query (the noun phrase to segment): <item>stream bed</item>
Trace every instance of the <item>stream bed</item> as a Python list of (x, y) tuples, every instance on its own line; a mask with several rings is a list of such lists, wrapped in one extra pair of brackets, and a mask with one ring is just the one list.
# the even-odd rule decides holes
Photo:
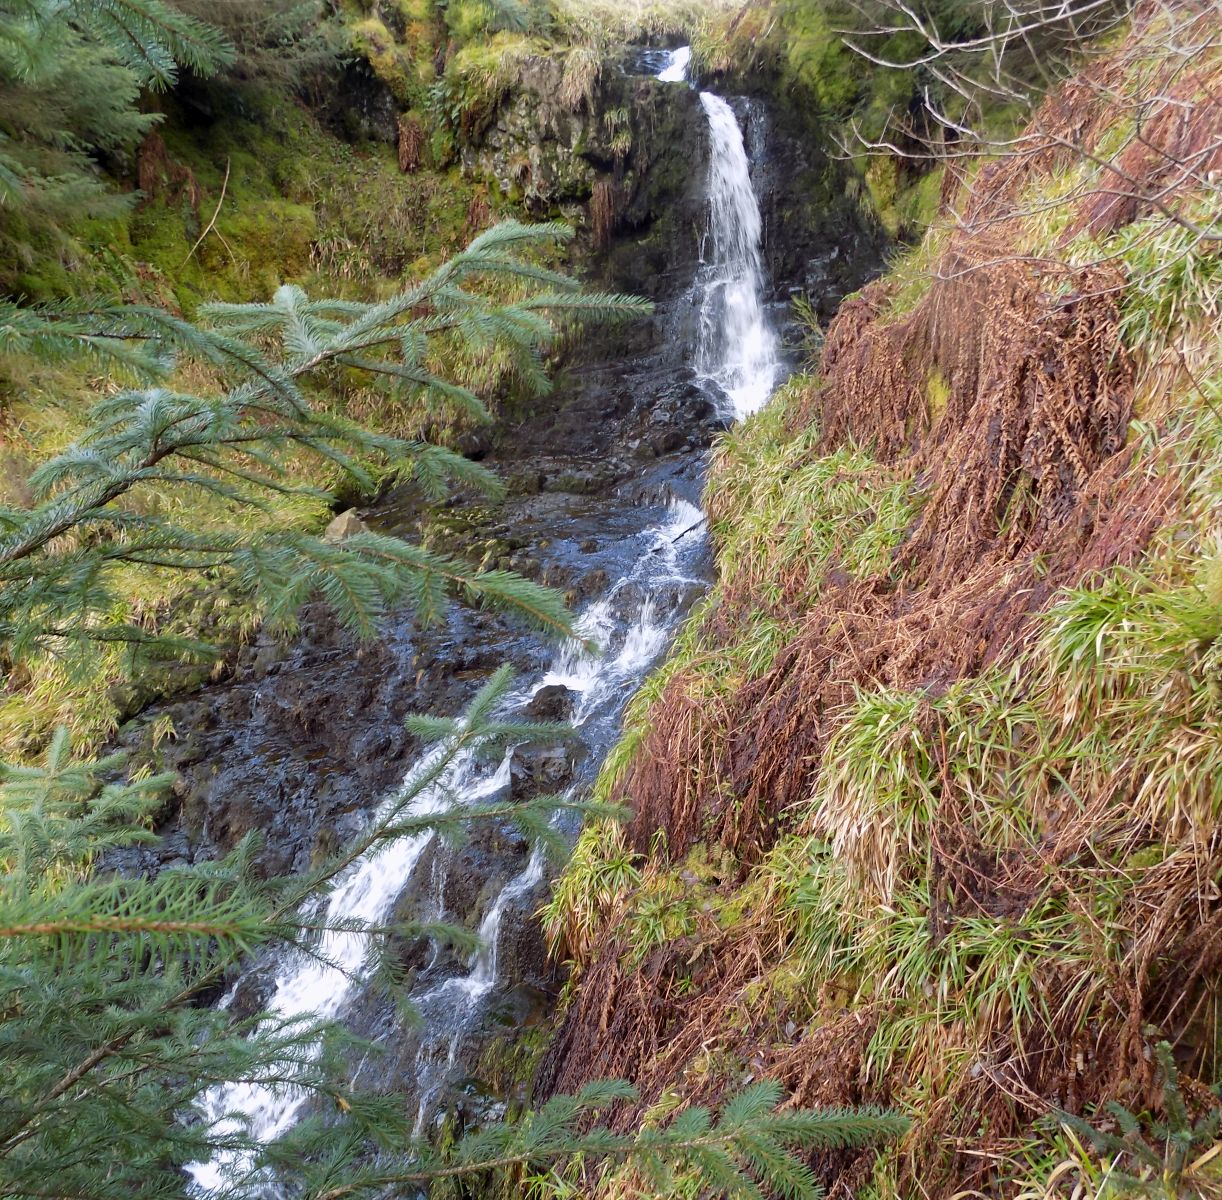
[[(667, 431), (669, 449), (608, 491), (574, 489), (522, 496), (504, 519), (522, 546), (541, 547), (551, 561), (581, 563), (579, 632), (583, 638), (549, 651), (537, 639), (519, 638), (497, 646), (495, 623), (489, 653), (516, 662), (519, 676), (504, 715), (529, 719), (562, 717), (577, 729), (578, 744), (509, 752), (497, 763), (460, 755), (444, 780), (417, 799), (415, 812), (457, 803), (470, 806), (518, 795), (523, 785), (577, 797), (588, 787), (619, 733), (624, 707), (669, 646), (680, 624), (709, 581), (709, 549), (704, 516), (698, 505), (710, 431), (748, 416), (765, 404), (785, 372), (784, 358), (766, 303), (761, 217), (739, 119), (732, 104), (710, 92), (698, 95), (708, 129), (707, 230), (695, 276), (677, 305), (684, 403), (704, 433)], [(551, 1001), (533, 915), (546, 891), (548, 867), (541, 850), (502, 830), (492, 841), (454, 850), (429, 833), (406, 837), (352, 866), (325, 900), (326, 917), (385, 923), (405, 914), (478, 927), (481, 948), (467, 958), (430, 943), (411, 948), (410, 1004), (420, 1018), (409, 1026), (397, 1005), (361, 986), (368, 947), (362, 934), (327, 934), (318, 957), (295, 953), (254, 964), (221, 1002), (292, 1018), (309, 1014), (342, 1020), (385, 1051), (354, 1065), (357, 1083), (407, 1094), (421, 1132), (452, 1106), (468, 1080), (480, 1048), (490, 1037), (535, 1018)], [(292, 1128), (309, 1101), (292, 1085), (220, 1084), (208, 1093), (200, 1115), (220, 1131), (244, 1126), (265, 1142)], [(688, 50), (658, 52), (647, 69), (668, 86), (687, 88)], [(220, 1156), (190, 1169), (198, 1186), (218, 1186), (245, 1163)], [(409, 633), (400, 632), (400, 671), (419, 664), (420, 654)], [(375, 527), (395, 530), (394, 505), (368, 516)], [(430, 765), (427, 753), (405, 770), (405, 781)], [(604, 459), (594, 452), (583, 468), (596, 478)]]

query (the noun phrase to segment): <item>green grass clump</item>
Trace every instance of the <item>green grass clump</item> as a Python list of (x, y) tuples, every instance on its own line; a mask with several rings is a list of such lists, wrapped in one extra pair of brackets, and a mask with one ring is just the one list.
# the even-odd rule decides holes
[(929, 227), (919, 244), (903, 251), (889, 263), (887, 278), (889, 290), (884, 320), (898, 320), (912, 313), (927, 296), (934, 281), (934, 267), (944, 253), (949, 240), (949, 230), (939, 225)]
[[(806, 381), (796, 379), (767, 409), (723, 436), (710, 474), (707, 497), (721, 581), (711, 596), (692, 612), (665, 663), (647, 679), (627, 709), (622, 737), (603, 764), (592, 793), (599, 803), (616, 803), (631, 764), (651, 730), (651, 710), (672, 685), (682, 687), (688, 699), (715, 713), (748, 682), (762, 677), (797, 631), (797, 618), (817, 599), (832, 567), (862, 579), (887, 574), (894, 551), (916, 512), (910, 485), (883, 474), (869, 456), (851, 448), (820, 456), (814, 429), (788, 434), (785, 425), (790, 406), (800, 402)], [(628, 852), (616, 821), (588, 825), (544, 912), (552, 945), (564, 944), (578, 959), (601, 923), (641, 884), (640, 857)], [(724, 618), (731, 621), (735, 635), (728, 642), (715, 631)]]
[(471, 42), (455, 54), (431, 90), (430, 108), (433, 115), (455, 129), (464, 141), (472, 142), (489, 126), (500, 103), (517, 78), (522, 64), (529, 55), (542, 49), (535, 41), (517, 34), (497, 33), (488, 38)]
[(916, 511), (909, 482), (892, 478), (863, 451), (847, 446), (826, 454), (817, 454), (818, 431), (812, 426), (789, 438), (783, 431), (789, 404), (798, 400), (807, 381), (798, 378), (767, 410), (727, 434), (720, 447), (709, 485), (712, 531), (718, 547), (719, 567), (725, 592), (749, 591), (755, 604), (765, 613), (812, 606), (820, 593), (827, 571), (833, 565), (859, 579), (887, 573), (893, 553)]

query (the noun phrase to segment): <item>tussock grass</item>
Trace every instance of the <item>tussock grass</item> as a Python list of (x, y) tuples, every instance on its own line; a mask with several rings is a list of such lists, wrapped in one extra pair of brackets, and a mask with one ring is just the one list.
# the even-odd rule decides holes
[[(817, 453), (818, 432), (812, 427), (790, 441), (777, 438), (787, 405), (805, 386), (800, 381), (742, 430), (732, 430), (720, 445), (709, 490), (710, 521), (719, 550), (719, 569), (729, 595), (749, 594), (753, 603), (767, 611), (813, 604), (830, 563), (856, 577), (865, 578), (886, 572), (898, 541), (913, 519), (912, 489), (907, 480), (890, 478), (867, 453), (848, 445), (828, 454)], [(722, 478), (743, 481), (731, 489), (720, 484)]]
[(434, 115), (458, 131), (463, 141), (473, 142), (490, 124), (500, 103), (519, 76), (523, 62), (540, 47), (533, 39), (516, 33), (498, 32), (463, 46), (449, 61), (443, 74), (431, 88), (430, 105)]
[[(554, 944), (565, 946), (579, 971), (564, 1029), (543, 1081), (569, 1090), (589, 1074), (633, 1077), (646, 1097), (705, 1104), (747, 1074), (780, 1078), (799, 1103), (885, 1102), (912, 1113), (915, 1124), (897, 1155), (828, 1168), (843, 1187), (867, 1196), (1107, 1196), (1111, 1168), (1081, 1129), (1048, 1118), (1058, 1108), (1107, 1125), (1127, 1111), (1129, 1143), (1168, 1118), (1166, 1039), (1194, 1122), (1216, 1106), (1222, 1063), (1222, 284), (1216, 247), (1158, 212), (1109, 208), (1096, 170), (1053, 155), (992, 164), (960, 209), (978, 225), (941, 226), (885, 280), (848, 302), (829, 333), (819, 375), (796, 381), (777, 403), (722, 441), (708, 488), (720, 581), (630, 715), (627, 737), (600, 780), (601, 796), (631, 808), (630, 819), (588, 831), (547, 915)], [(1089, 88), (1051, 99), (1046, 117), (1083, 130), (1108, 153), (1128, 154), (1131, 138)], [(1184, 1192), (1211, 1196), (1217, 1125), (1204, 1118)], [(1177, 213), (1216, 220), (1188, 184), (1174, 195)], [(1145, 1195), (1176, 1194), (1147, 1162)], [(993, 264), (1000, 245), (1039, 259)]]
[(577, 112), (583, 107), (588, 111), (593, 111), (595, 96), (602, 73), (604, 58), (603, 52), (594, 46), (576, 46), (568, 52), (565, 58), (558, 98), (561, 104), (570, 111)]
[(736, 0), (554, 0), (552, 7), (557, 31), (569, 40), (605, 46), (619, 46), (635, 41), (698, 37), (717, 20), (732, 15), (740, 6)]

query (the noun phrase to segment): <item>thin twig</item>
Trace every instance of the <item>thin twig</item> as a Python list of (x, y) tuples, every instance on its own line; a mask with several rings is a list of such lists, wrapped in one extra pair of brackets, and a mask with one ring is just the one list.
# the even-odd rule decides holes
[[(230, 174), (231, 159), (227, 158), (224, 178), (219, 198), (211, 218), (188, 253), (184, 258), (179, 267), (185, 266), (195, 253), (208, 235), (213, 229), (219, 216), (225, 197)], [(232, 257), (232, 251), (223, 237), (218, 232), (218, 236), (226, 246)]]

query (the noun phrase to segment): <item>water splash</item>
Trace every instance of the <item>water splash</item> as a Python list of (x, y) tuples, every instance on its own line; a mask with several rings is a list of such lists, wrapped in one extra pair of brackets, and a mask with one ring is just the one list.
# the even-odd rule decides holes
[[(352, 996), (371, 948), (369, 936), (360, 933), (328, 931), (322, 938), (316, 954), (294, 953), (281, 963), (265, 1010), (277, 1020), (331, 1019), (340, 1015)], [(435, 835), (425, 832), (393, 841), (353, 862), (330, 893), (319, 924), (357, 920), (371, 924), (384, 923), (401, 889)], [(199, 1111), (216, 1135), (245, 1131), (262, 1143), (270, 1142), (292, 1127), (309, 1096), (301, 1088), (246, 1081), (219, 1085), (206, 1092)], [(508, 754), (493, 774), (480, 778), (481, 765), (472, 752), (459, 753), (446, 772), (414, 801), (411, 812), (418, 815), (440, 812), (451, 805), (456, 794), (468, 804), (490, 799), (508, 787), (510, 764)], [(219, 1187), (229, 1175), (250, 1165), (244, 1155), (232, 1153), (186, 1167), (196, 1185), (202, 1188)], [(406, 780), (404, 791), (436, 766), (446, 749), (440, 745), (426, 754)], [(400, 798), (390, 798), (380, 811), (393, 810)]]
[(418, 1137), (423, 1133), (429, 1117), (453, 1076), (464, 1039), (482, 1012), (483, 1003), (499, 982), (498, 964), (501, 929), (506, 912), (518, 901), (529, 896), (544, 879), (545, 855), (542, 845), (535, 845), (525, 868), (504, 886), (482, 920), (478, 933), (480, 948), (470, 957), (468, 975), (451, 978), (413, 1001), (418, 1012), (431, 1030), (431, 1037), (422, 1038), (416, 1058), (417, 1112), (412, 1135)]

